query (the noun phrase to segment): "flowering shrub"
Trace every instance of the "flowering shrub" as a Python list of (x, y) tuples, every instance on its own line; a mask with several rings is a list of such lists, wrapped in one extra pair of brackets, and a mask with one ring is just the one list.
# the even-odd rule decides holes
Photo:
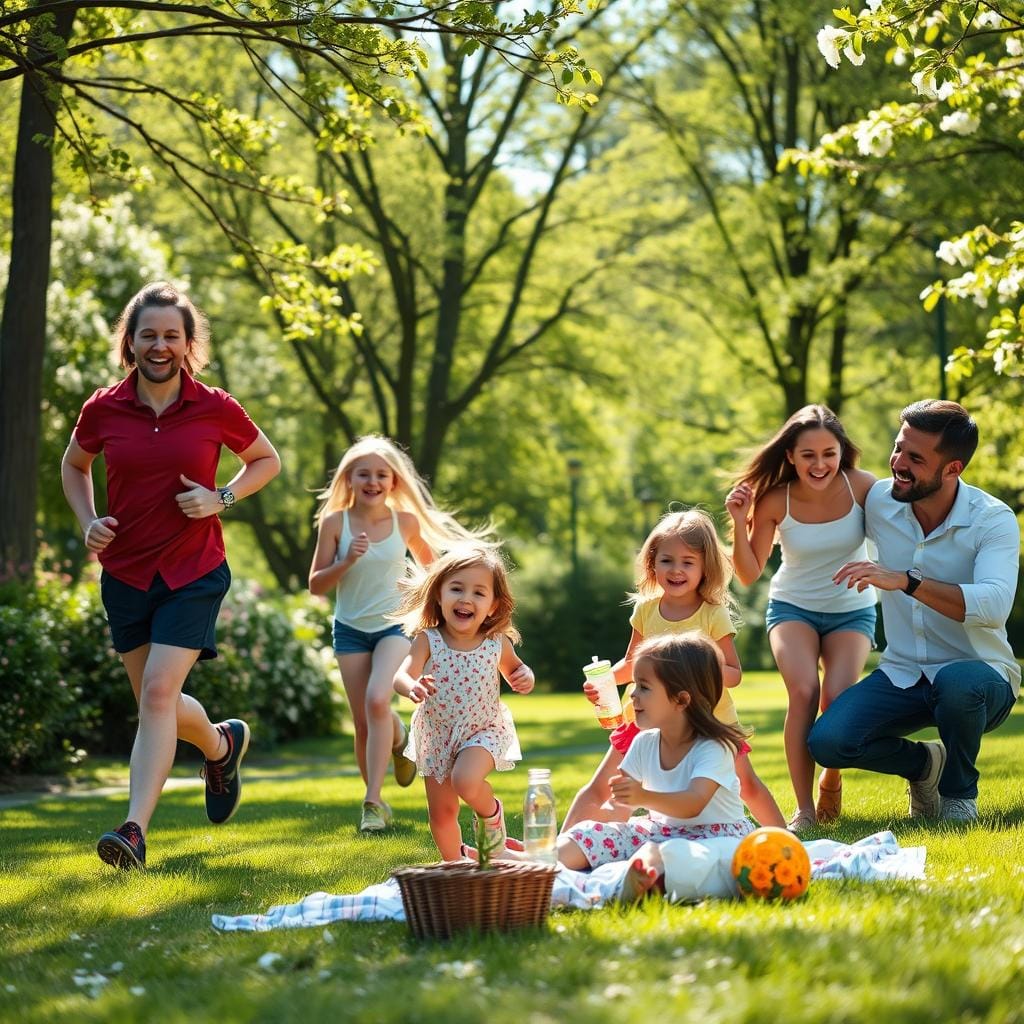
[[(68, 760), (80, 746), (91, 753), (128, 753), (138, 721), (136, 702), (123, 667), (112, 647), (96, 580), (69, 586), (66, 578), (44, 574), (33, 591), (17, 593), (0, 614), (0, 771), (53, 767)], [(305, 598), (269, 599), (253, 584), (237, 579), (223, 604), (218, 627), (218, 658), (195, 665), (184, 689), (202, 702), (214, 722), (227, 717), (244, 717), (253, 729), (254, 741), (261, 746), (303, 736), (328, 734), (339, 729), (343, 710), (342, 692), (322, 613)]]
[(61, 676), (57, 650), (51, 638), (54, 622), (51, 610), (28, 603), (25, 607), (11, 605), (0, 607), (0, 698), (0, 772), (52, 767), (63, 759), (62, 734), (74, 713), (78, 693)]

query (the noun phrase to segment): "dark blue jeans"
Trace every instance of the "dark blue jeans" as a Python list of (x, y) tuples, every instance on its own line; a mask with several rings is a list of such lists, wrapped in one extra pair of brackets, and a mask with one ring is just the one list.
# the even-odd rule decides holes
[(919, 780), (926, 770), (926, 752), (921, 743), (903, 738), (925, 727), (936, 726), (948, 755), (939, 786), (940, 795), (951, 798), (976, 798), (978, 774), (975, 764), (983, 734), (999, 726), (1009, 714), (1015, 701), (1010, 685), (995, 669), (983, 662), (971, 661), (949, 665), (938, 672), (932, 684), (924, 676), (908, 690), (895, 687), (879, 669), (842, 693), (818, 719), (808, 738), (809, 749), (816, 762), (825, 767), (857, 768)]

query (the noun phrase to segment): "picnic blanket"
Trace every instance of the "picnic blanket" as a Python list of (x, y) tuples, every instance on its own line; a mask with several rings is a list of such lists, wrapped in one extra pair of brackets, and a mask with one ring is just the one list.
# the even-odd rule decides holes
[[(354, 894), (334, 895), (317, 891), (296, 903), (271, 907), (266, 913), (234, 916), (212, 914), (213, 928), (223, 931), (254, 931), (321, 926), (340, 921), (405, 921), (398, 883), (391, 878)], [(901, 848), (892, 832), (884, 831), (869, 836), (851, 845), (828, 840), (816, 840), (805, 843), (812, 864), (811, 879), (855, 879), (866, 881), (924, 878), (925, 847)], [(729, 866), (739, 839), (715, 839), (698, 842), (676, 839), (660, 846), (665, 865), (665, 883), (668, 899), (683, 902), (736, 895)], [(552, 895), (552, 906), (585, 909), (600, 907), (617, 899), (630, 863), (626, 861), (603, 865), (587, 873), (562, 868), (556, 877)]]

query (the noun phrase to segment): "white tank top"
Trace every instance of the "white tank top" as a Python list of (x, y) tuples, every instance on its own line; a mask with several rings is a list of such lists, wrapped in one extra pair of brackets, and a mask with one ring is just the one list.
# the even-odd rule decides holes
[[(399, 604), (398, 581), (406, 572), (406, 545), (399, 526), (397, 512), (392, 509), (392, 529), (389, 535), (381, 541), (370, 543), (367, 551), (348, 570), (338, 584), (334, 615), (336, 619), (351, 628), (370, 633), (383, 630), (394, 624), (385, 617), (396, 610)], [(344, 557), (353, 539), (347, 510), (342, 512), (342, 526), (338, 550), (338, 557)]]
[(844, 563), (868, 558), (864, 529), (864, 510), (856, 501), (847, 476), (843, 473), (851, 498), (852, 506), (848, 513), (839, 519), (821, 523), (804, 523), (792, 518), (789, 509), (789, 484), (786, 489), (786, 513), (777, 530), (783, 561), (770, 582), (769, 597), (812, 611), (827, 612), (847, 612), (873, 606), (877, 600), (874, 588), (868, 587), (862, 592), (833, 584), (832, 577)]

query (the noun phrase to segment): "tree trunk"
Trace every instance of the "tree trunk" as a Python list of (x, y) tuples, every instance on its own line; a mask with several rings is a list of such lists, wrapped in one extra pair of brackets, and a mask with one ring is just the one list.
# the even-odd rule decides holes
[[(47, 292), (50, 266), (53, 184), (53, 155), (49, 143), (55, 132), (57, 95), (50, 79), (46, 75), (32, 74), (23, 77), (12, 187), (12, 226), (10, 267), (0, 326), (0, 575), (13, 574), (26, 579), (32, 573), (36, 550), (37, 464), (41, 430), (40, 409), (46, 334)], [(58, 12), (52, 30), (67, 41), (75, 15), (74, 9)], [(45, 142), (33, 141), (41, 135)]]

